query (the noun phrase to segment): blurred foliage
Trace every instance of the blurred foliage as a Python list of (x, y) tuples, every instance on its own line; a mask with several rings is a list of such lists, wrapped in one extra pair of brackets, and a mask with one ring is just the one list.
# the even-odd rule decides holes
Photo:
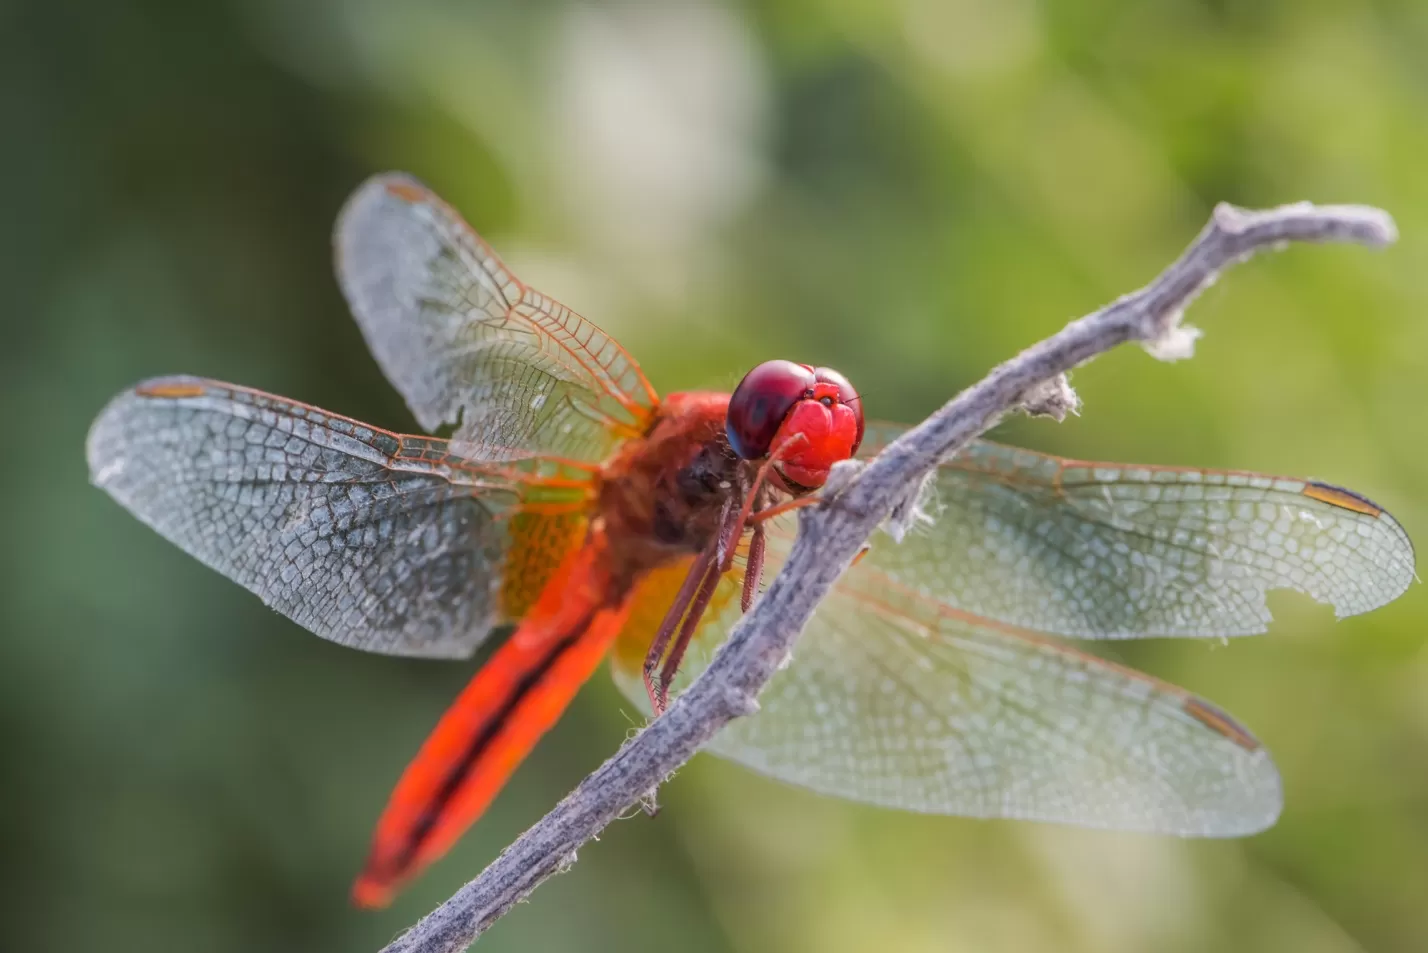
[[(1001, 436), (1073, 456), (1236, 467), (1320, 476), (1371, 494), (1422, 537), (1428, 522), (1421, 397), (1428, 374), (1428, 175), (1428, 6), (1414, 0), (1081, 0), (789, 0), (609, 5), (581, 2), (24, 0), (0, 5), (0, 170), (6, 183), (0, 238), (5, 330), (0, 395), (14, 437), (4, 470), (0, 709), (4, 945), (21, 950), (373, 950), (475, 872), (611, 750), (641, 717), (598, 678), (462, 845), (382, 914), (354, 912), (345, 895), (389, 786), (473, 667), (371, 657), (313, 639), (149, 532), (86, 482), (82, 445), (87, 425), (111, 394), (144, 376), (182, 370), (251, 384), (399, 429), (415, 425), (366, 352), (330, 275), (329, 228), (342, 199), (367, 173), (392, 166), (416, 172), (467, 214), (521, 274), (617, 334), (662, 390), (732, 385), (748, 365), (774, 355), (840, 366), (879, 417), (916, 420), (1001, 358), (1153, 275), (1197, 231), (1214, 202), (1364, 201), (1391, 209), (1405, 236), (1389, 253), (1302, 247), (1237, 270), (1197, 304), (1191, 319), (1208, 330), (1196, 360), (1167, 367), (1130, 348), (1077, 373), (1086, 415), (1063, 425), (1017, 421)], [(1287, 807), (1277, 828), (1247, 841), (1197, 842), (905, 815), (823, 800), (702, 758), (666, 786), (663, 814), (624, 821), (490, 934), (481, 949), (785, 951), (1379, 951), (1428, 949), (1428, 602), (1417, 588), (1393, 607), (1340, 624), (1305, 599), (1277, 599), (1273, 633), (1227, 646), (1148, 643), (1125, 647), (1126, 660), (1204, 693), (1244, 718), (1277, 755)]]

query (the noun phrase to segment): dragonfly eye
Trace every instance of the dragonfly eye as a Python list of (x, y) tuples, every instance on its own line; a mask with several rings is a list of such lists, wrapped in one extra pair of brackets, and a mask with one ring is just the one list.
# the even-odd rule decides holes
[(777, 432), (796, 403), (813, 395), (813, 386), (817, 379), (813, 367), (784, 360), (773, 360), (758, 365), (747, 374), (731, 395), (726, 420), (726, 431), (732, 450), (743, 459), (757, 459), (766, 455)]

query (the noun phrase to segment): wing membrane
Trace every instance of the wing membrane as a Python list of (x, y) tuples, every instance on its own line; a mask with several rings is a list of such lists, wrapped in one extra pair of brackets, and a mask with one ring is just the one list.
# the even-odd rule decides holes
[(635, 362), (615, 341), (584, 318), (518, 281), (458, 214), (417, 181), (405, 175), (391, 174), (372, 178), (351, 197), (338, 220), (335, 237), (338, 277), (357, 321), (375, 357), (423, 427), (431, 431), (445, 423), (459, 424), (452, 444), (473, 459), (498, 460), (539, 452), (591, 461), (603, 459), (620, 437), (642, 432), (658, 399)]
[[(396, 435), (292, 401), (237, 386), (185, 376), (148, 381), (114, 399), (94, 423), (86, 443), (91, 479), (152, 528), (198, 559), (256, 593), (268, 605), (324, 638), (377, 653), (460, 658), (470, 654), (494, 624), (504, 620), (503, 602), (523, 591), (501, 576), (502, 559), (510, 544), (509, 522), (501, 517), (520, 500), (519, 488), (499, 476), (467, 469), (435, 438)], [(536, 585), (562, 547), (538, 542), (547, 531), (567, 533), (570, 527), (556, 520), (524, 527), (522, 573)]]
[[(1413, 577), (1414, 555), (1406, 534), (1390, 515), (1361, 496), (1326, 484), (1232, 472), (1120, 466), (1069, 461), (979, 441), (937, 471), (929, 521), (898, 545), (883, 537), (841, 578), (802, 634), (791, 662), (760, 695), (760, 712), (729, 724), (709, 749), (781, 780), (852, 800), (927, 812), (1054, 821), (1097, 827), (1207, 836), (1245, 835), (1272, 824), (1282, 805), (1278, 771), (1254, 737), (1227, 714), (1181, 689), (1058, 643), (1042, 633), (1098, 638), (1234, 635), (1262, 631), (1269, 618), (1264, 596), (1269, 589), (1292, 588), (1332, 605), (1340, 616), (1366, 611), (1399, 596)], [(616, 681), (636, 704), (644, 703), (639, 662), (683, 572), (677, 567), (649, 580), (613, 661)], [(724, 579), (675, 686), (680, 690), (702, 670), (739, 616), (740, 571)], [(767, 577), (779, 571), (795, 534), (788, 516), (770, 522)], [(865, 452), (874, 453), (900, 431), (873, 426)]]
[[(1294, 589), (1332, 606), (1340, 617), (1369, 611), (1399, 596), (1414, 577), (1414, 550), (1405, 532), (1392, 516), (1362, 497), (1326, 484), (1239, 472), (1105, 464), (1066, 460), (981, 440), (938, 469), (932, 522), (897, 545), (879, 537), (864, 562), (894, 581), (946, 605), (1015, 626), (1079, 638), (1131, 638), (1149, 636), (1218, 637), (1263, 632), (1271, 618), (1264, 598), (1270, 589)], [(869, 436), (870, 454), (899, 431), (882, 425)]]
[[(1167, 684), (1016, 628), (968, 615), (905, 589), (889, 589), (886, 575), (864, 568), (866, 560), (852, 567), (817, 611), (797, 644), (791, 664), (776, 675), (760, 697), (760, 712), (729, 724), (710, 744), (710, 750), (769, 776), (827, 794), (894, 808), (978, 817), (1031, 819), (1105, 828), (1204, 836), (1231, 836), (1260, 830), (1273, 822), (1282, 806), (1278, 774), (1268, 755), (1245, 729), (1208, 703)], [(722, 582), (716, 611), (701, 628), (676, 686), (681, 689), (703, 669), (739, 615), (737, 572)], [(616, 682), (635, 704), (646, 704), (638, 666), (658, 615), (650, 611), (650, 633), (631, 629), (615, 658)], [(786, 536), (771, 541), (770, 571), (777, 571), (786, 555)], [(657, 581), (642, 597), (661, 603), (675, 579)]]

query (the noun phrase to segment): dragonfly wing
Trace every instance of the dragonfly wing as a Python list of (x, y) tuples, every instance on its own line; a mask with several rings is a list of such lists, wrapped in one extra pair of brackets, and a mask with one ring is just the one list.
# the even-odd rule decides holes
[[(772, 777), (830, 795), (893, 808), (987, 818), (1016, 818), (1189, 836), (1233, 836), (1261, 830), (1275, 821), (1281, 806), (1280, 778), (1269, 756), (1249, 732), (1206, 701), (1150, 677), (1079, 652), (1036, 634), (967, 614), (897, 587), (864, 561), (850, 569), (817, 611), (798, 642), (790, 665), (777, 673), (761, 695), (757, 714), (731, 722), (710, 744), (710, 750)], [(704, 668), (739, 616), (737, 574), (731, 574), (689, 653), (676, 687), (681, 689)], [(638, 663), (651, 630), (624, 641), (614, 659), (616, 681), (633, 702), (644, 701)], [(660, 580), (649, 602), (664, 600), (678, 579)], [(770, 572), (776, 571), (787, 547), (771, 544)]]
[(95, 421), (86, 444), (91, 480), (158, 532), (195, 557), (259, 595), (265, 603), (324, 638), (378, 653), (436, 657), (467, 657), (501, 616), (500, 566), (509, 545), (507, 524), (497, 516), (518, 499), (513, 488), (462, 469), (436, 438), (400, 436), (288, 400), (237, 386), (185, 376), (148, 381), (118, 396)]
[[(928, 514), (932, 519), (898, 544), (879, 536), (864, 561), (894, 581), (946, 605), (1015, 626), (1079, 638), (1129, 638), (1149, 636), (1219, 637), (1263, 632), (1270, 620), (1265, 593), (1275, 589), (1295, 589), (1332, 606), (1340, 617), (1369, 611), (1399, 596), (1414, 577), (1414, 551), (1405, 531), (1391, 515), (1359, 495), (1323, 483), (1237, 472), (1071, 461), (983, 441), (975, 443), (938, 469)], [(869, 453), (875, 452), (899, 430), (870, 427)]]
[[(1348, 491), (1317, 483), (1248, 474), (1073, 462), (982, 442), (938, 469), (926, 521), (899, 545), (883, 536), (849, 569), (813, 615), (790, 661), (760, 695), (760, 712), (729, 724), (709, 749), (781, 780), (857, 801), (926, 812), (1064, 822), (1097, 827), (1204, 836), (1233, 836), (1261, 830), (1275, 821), (1282, 803), (1278, 774), (1266, 750), (1228, 714), (1183, 690), (1059, 643), (1042, 632), (1097, 638), (1231, 635), (1264, 630), (1267, 590), (1290, 587), (1333, 605), (1340, 616), (1365, 611), (1397, 597), (1413, 577), (1413, 550), (1402, 528), (1384, 510)], [(638, 663), (679, 578), (675, 574), (648, 582), (650, 610), (636, 612), (614, 658), (616, 681), (633, 701), (644, 699)], [(676, 691), (702, 671), (739, 617), (737, 571), (722, 581), (714, 606), (685, 658)], [(795, 534), (793, 520), (770, 521), (766, 578), (780, 570)], [(867, 453), (877, 452), (897, 431), (870, 426)]]
[(461, 453), (477, 459), (498, 460), (536, 452), (586, 460), (603, 460), (620, 437), (642, 432), (658, 399), (634, 360), (615, 341), (584, 318), (520, 282), (455, 211), (409, 175), (387, 174), (370, 179), (350, 198), (338, 220), (335, 237), (338, 276), (355, 317), (376, 359), (424, 428), (433, 430), (445, 423), (459, 424), (453, 443)]

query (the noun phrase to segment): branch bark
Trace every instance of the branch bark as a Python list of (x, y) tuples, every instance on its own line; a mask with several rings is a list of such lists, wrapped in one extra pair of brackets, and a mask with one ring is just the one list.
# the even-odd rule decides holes
[(1153, 282), (1080, 319), (992, 370), (980, 383), (966, 389), (863, 466), (843, 464), (821, 504), (802, 509), (799, 534), (784, 569), (734, 630), (704, 673), (677, 700), (496, 859), (483, 873), (384, 949), (383, 953), (453, 953), (465, 949), (485, 930), (545, 880), (574, 864), (577, 850), (684, 764), (731, 719), (757, 712), (757, 696), (790, 652), (806, 621), (875, 529), (909, 499), (936, 465), (995, 424), (1006, 413), (1019, 409), (1059, 415), (1075, 399), (1059, 376), (1119, 344), (1134, 340), (1161, 359), (1188, 357), (1198, 332), (1181, 324), (1182, 311), (1223, 270), (1265, 248), (1278, 248), (1290, 242), (1348, 242), (1383, 247), (1396, 239), (1396, 227), (1387, 212), (1365, 206), (1319, 206), (1303, 203), (1254, 212), (1221, 203), (1189, 248)]

